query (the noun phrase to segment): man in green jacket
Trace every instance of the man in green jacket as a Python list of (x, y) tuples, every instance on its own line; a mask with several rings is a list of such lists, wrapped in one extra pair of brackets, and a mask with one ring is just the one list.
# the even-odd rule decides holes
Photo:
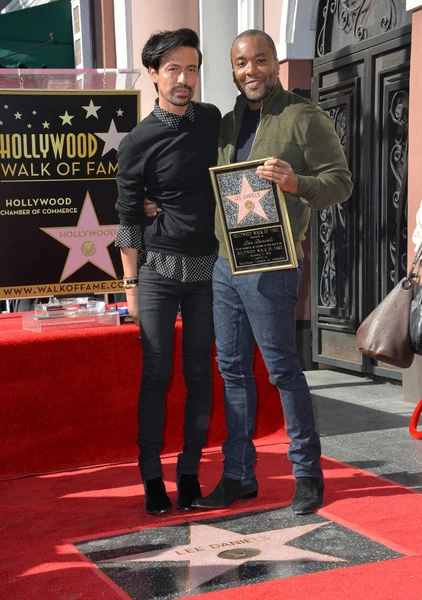
[(286, 431), (291, 440), (288, 453), (296, 480), (296, 489), (292, 504), (294, 514), (307, 514), (322, 506), (324, 485), (320, 461), (320, 440), (316, 432), (310, 392), (298, 360), (295, 339), (297, 297), (301, 280), (303, 252), (301, 245), (308, 227), (311, 209), (319, 209), (348, 200), (352, 190), (351, 177), (339, 139), (327, 115), (319, 108), (302, 98), (283, 89), (278, 79), (279, 65), (274, 41), (261, 30), (248, 30), (239, 35), (233, 43), (231, 54), (234, 81), (240, 92), (233, 111), (224, 116), (219, 141), (219, 165), (274, 156), (256, 170), (261, 179), (277, 183), (285, 195), (299, 266), (295, 268), (232, 276), (220, 220), (216, 216), (216, 235), (219, 241), (219, 255), (213, 273), (213, 305), (218, 365), (225, 383), (225, 406), (228, 435), (223, 445), (224, 469), (222, 479), (210, 495), (193, 501), (192, 506), (214, 509), (225, 508), (238, 499), (249, 499), (257, 496), (258, 487), (254, 472), (256, 453), (252, 438), (255, 423), (256, 395), (252, 366), (255, 340), (259, 347), (270, 375), (270, 381), (279, 388), (286, 422)]

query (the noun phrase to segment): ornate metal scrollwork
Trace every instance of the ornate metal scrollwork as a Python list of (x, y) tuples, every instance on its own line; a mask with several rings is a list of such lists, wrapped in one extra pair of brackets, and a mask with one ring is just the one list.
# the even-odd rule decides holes
[(371, 38), (396, 28), (407, 22), (406, 7), (405, 0), (325, 0), (325, 5), (322, 1), (318, 21), (316, 50), (317, 56), (323, 56), (330, 52), (336, 51), (345, 46)]
[[(346, 263), (345, 248), (347, 248), (347, 216), (346, 203), (329, 207), (319, 212), (318, 218), (319, 228), (319, 243), (322, 247), (323, 263), (320, 274), (320, 306), (345, 309), (348, 303), (345, 295), (346, 275)], [(347, 135), (346, 105), (342, 105), (326, 110), (326, 112), (332, 121), (344, 150), (346, 149)]]
[(389, 153), (389, 169), (387, 195), (387, 201), (390, 205), (389, 210), (394, 216), (394, 225), (389, 233), (389, 258), (390, 262), (389, 271), (390, 285), (391, 287), (396, 283), (406, 274), (407, 266), (407, 179), (406, 175), (407, 163), (409, 94), (407, 90), (399, 90), (391, 95), (388, 116), (389, 145), (388, 149)]
[(324, 258), (320, 278), (320, 304), (325, 307), (335, 308), (337, 305), (337, 292), (336, 288), (337, 272), (335, 259), (336, 253), (335, 243), (333, 235), (335, 215), (333, 207), (329, 207), (319, 212), (319, 234), (320, 242), (323, 247), (323, 254)]

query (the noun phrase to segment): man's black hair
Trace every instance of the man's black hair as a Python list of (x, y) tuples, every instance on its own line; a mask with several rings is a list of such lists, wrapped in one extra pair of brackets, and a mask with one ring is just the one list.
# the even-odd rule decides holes
[(187, 28), (184, 28), (173, 31), (163, 31), (151, 35), (144, 47), (142, 53), (142, 63), (147, 69), (151, 67), (158, 72), (162, 59), (164, 55), (181, 47), (190, 47), (196, 49), (198, 53), (198, 69), (202, 63), (202, 54), (199, 47), (200, 42), (198, 36), (195, 31)]
[(277, 51), (275, 44), (272, 38), (265, 32), (261, 30), (255, 29), (251, 29), (243, 32), (238, 35), (233, 42), (232, 49), (235, 43), (240, 39), (244, 37), (255, 36), (261, 36), (266, 40), (274, 55), (275, 60), (278, 62)]

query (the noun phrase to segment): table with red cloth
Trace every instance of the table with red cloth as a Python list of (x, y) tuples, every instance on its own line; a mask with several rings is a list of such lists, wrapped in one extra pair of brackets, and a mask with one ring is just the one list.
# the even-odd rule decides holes
[[(142, 348), (138, 329), (133, 323), (92, 328), (73, 328), (37, 333), (22, 330), (22, 313), (0, 314), (0, 377), (1, 385), (0, 452), (0, 479), (36, 473), (42, 473), (84, 466), (137, 460), (137, 402), (142, 364)], [(168, 390), (164, 453), (179, 452), (182, 445), (185, 389), (181, 367), (182, 323), (180, 317), (176, 323), (172, 379)], [(278, 391), (270, 383), (261, 355), (257, 353), (255, 367), (259, 402), (255, 437), (265, 437), (283, 428), (283, 418)], [(223, 386), (213, 353), (213, 405), (208, 436), (208, 446), (220, 446), (225, 437)]]

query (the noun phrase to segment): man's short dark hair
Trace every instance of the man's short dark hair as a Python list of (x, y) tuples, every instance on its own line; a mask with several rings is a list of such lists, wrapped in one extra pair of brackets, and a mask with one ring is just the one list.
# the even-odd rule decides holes
[(265, 32), (261, 30), (255, 29), (251, 29), (243, 32), (238, 35), (232, 43), (232, 50), (235, 43), (240, 39), (244, 37), (260, 36), (264, 38), (273, 52), (275, 60), (278, 62), (277, 51), (275, 44), (272, 38)]
[(198, 53), (198, 69), (202, 63), (202, 54), (199, 47), (200, 44), (198, 36), (195, 31), (187, 28), (183, 28), (173, 31), (163, 31), (151, 35), (144, 47), (142, 53), (142, 62), (147, 70), (150, 66), (156, 71), (158, 71), (164, 55), (181, 47), (190, 47), (196, 49)]

